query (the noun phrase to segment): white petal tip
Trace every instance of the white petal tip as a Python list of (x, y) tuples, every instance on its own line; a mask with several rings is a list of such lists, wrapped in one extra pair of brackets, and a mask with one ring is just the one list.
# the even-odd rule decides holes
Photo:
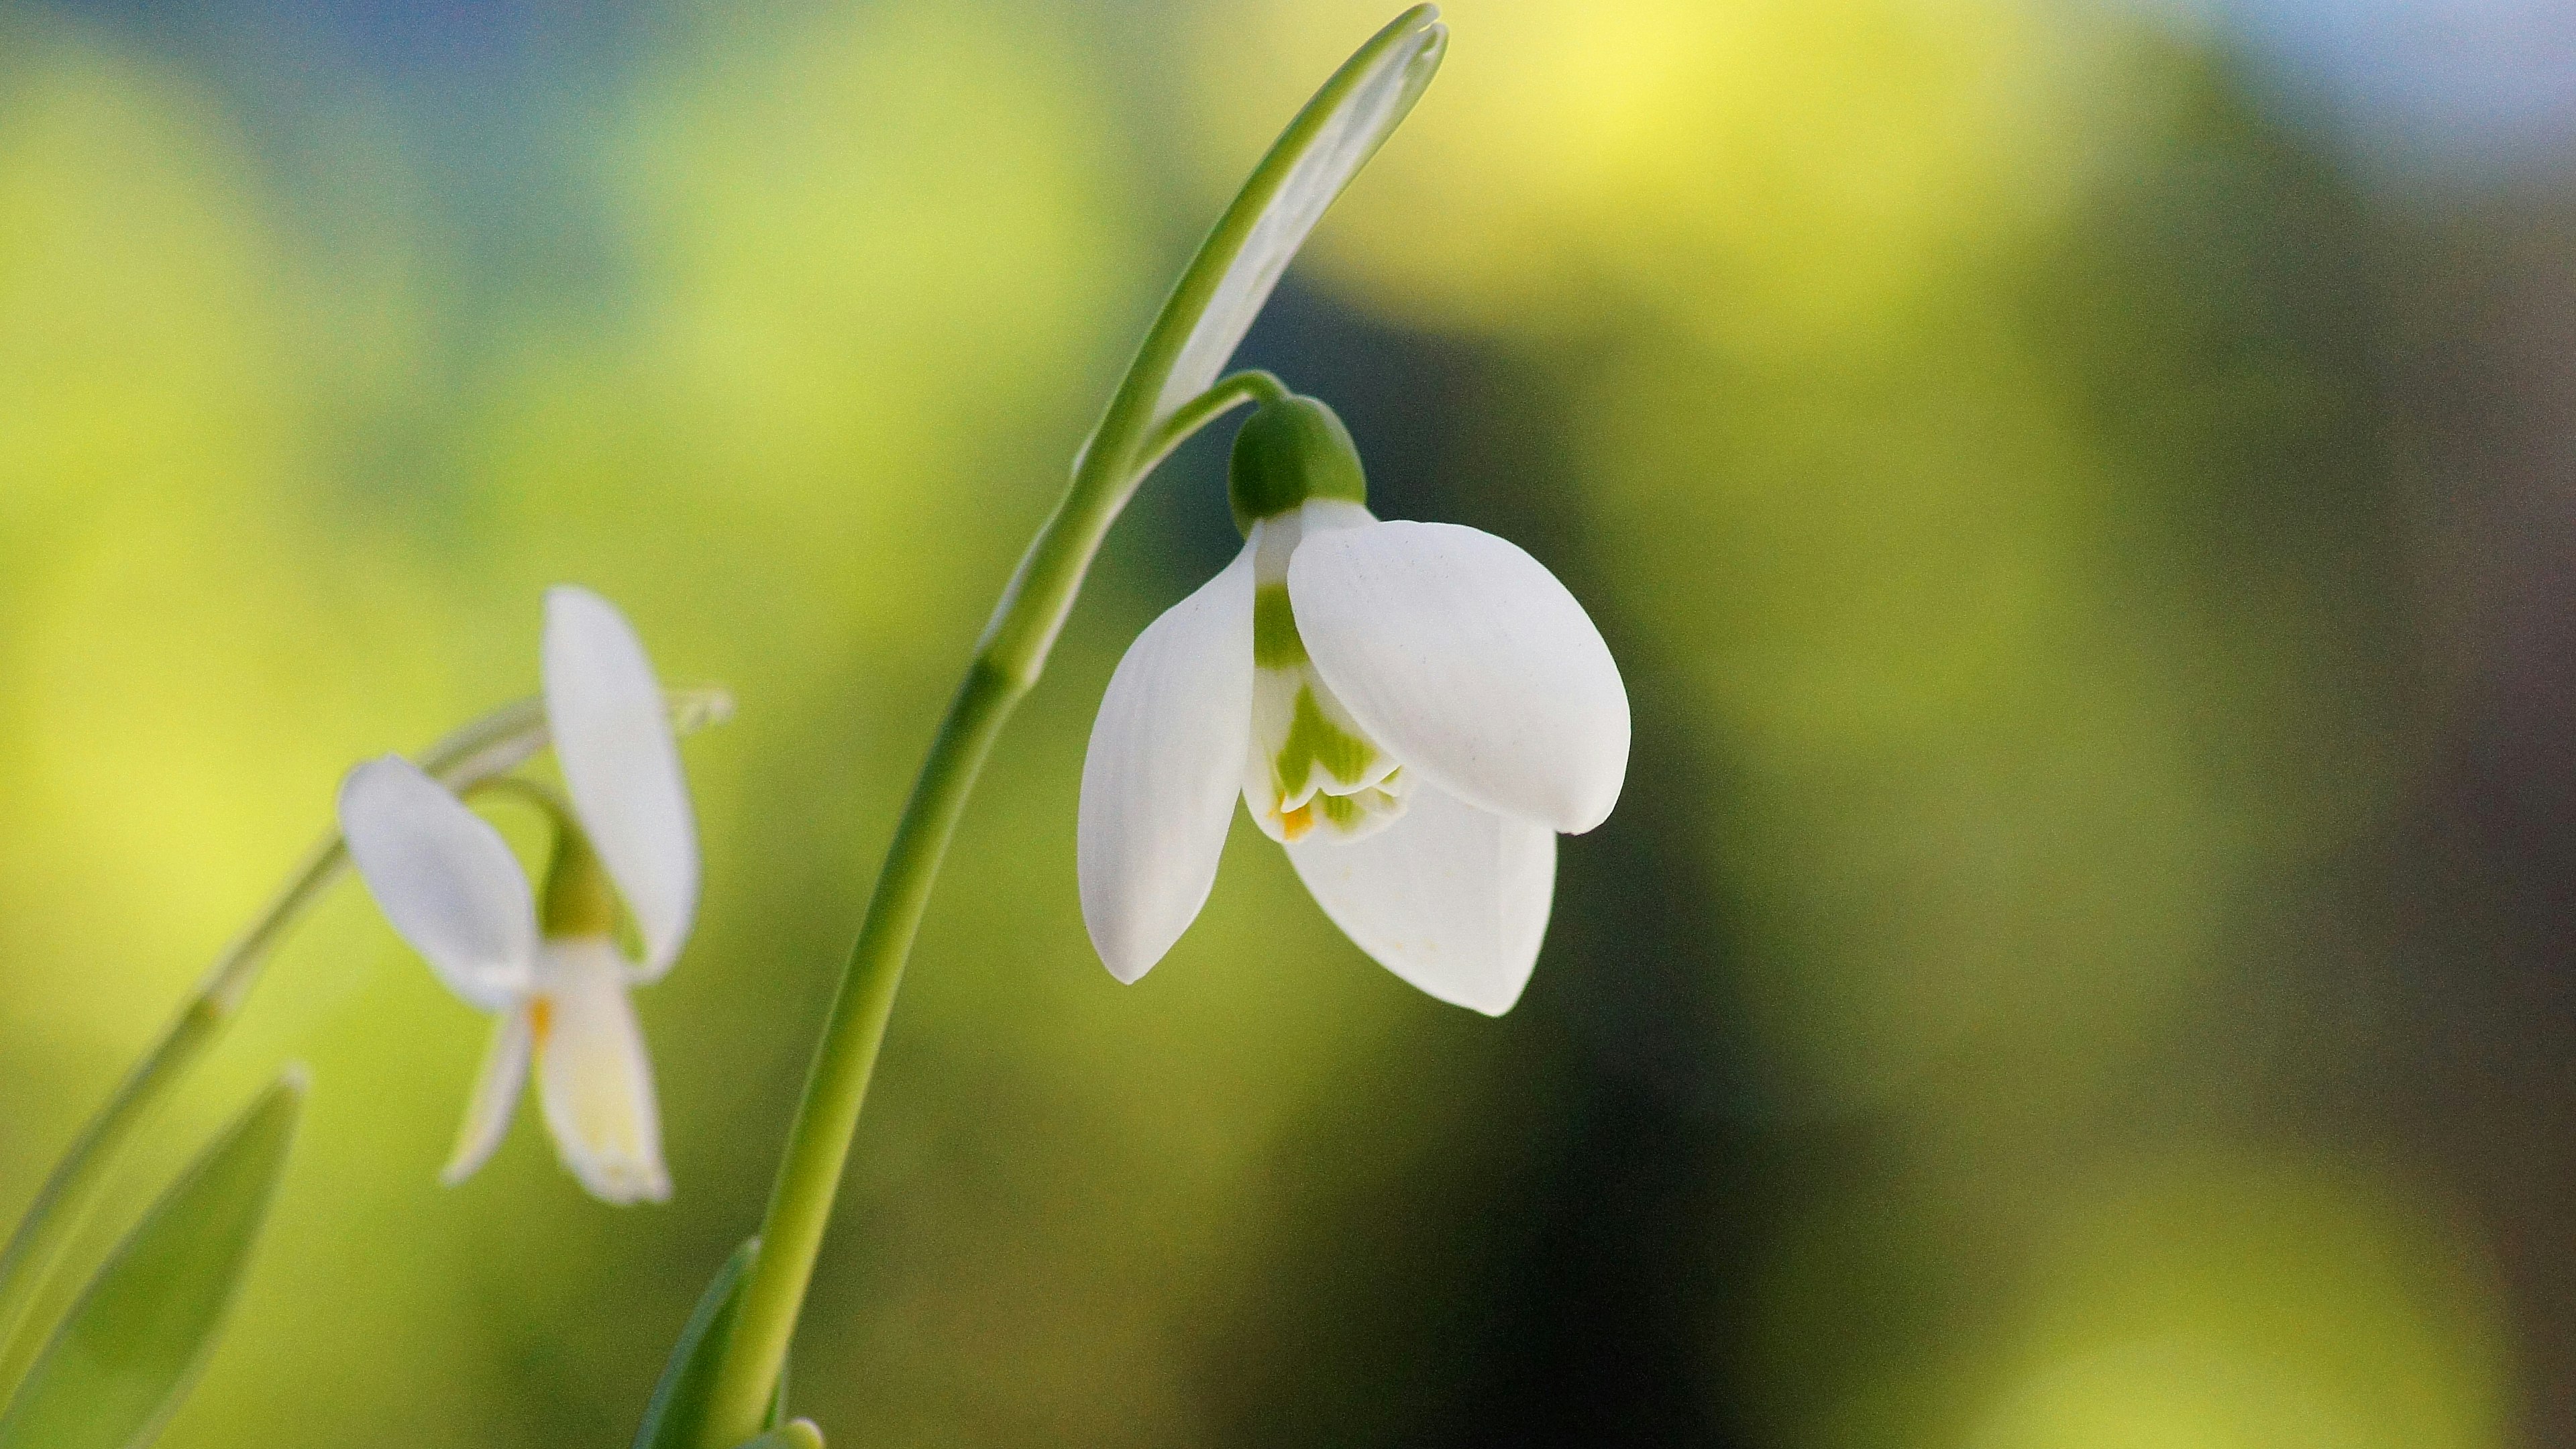
[(1167, 955), (1189, 923), (1186, 916), (1175, 927), (1171, 921), (1154, 922), (1138, 918), (1144, 913), (1118, 911), (1114, 904), (1094, 898), (1085, 908), (1085, 928), (1096, 955), (1108, 973), (1122, 985), (1132, 985), (1143, 978)]
[(670, 1199), (672, 1191), (668, 1176), (658, 1164), (629, 1160), (598, 1160), (577, 1161), (567, 1158), (564, 1164), (592, 1197), (613, 1206), (630, 1206), (641, 1202), (664, 1203)]
[(1570, 835), (1584, 835), (1604, 824), (1615, 809), (1620, 793), (1615, 790), (1597, 808), (1580, 812), (1564, 823), (1551, 825), (1559, 833)]
[(1111, 959), (1109, 953), (1101, 952), (1102, 963), (1110, 975), (1122, 985), (1134, 985), (1140, 980), (1158, 963), (1158, 959), (1143, 961), (1140, 965), (1132, 962), (1123, 965)]
[(1490, 1016), (1501, 1016), (1516, 1004), (1533, 973), (1552, 903), (1556, 836), (1535, 824), (1477, 809), (1424, 784), (1392, 828), (1354, 843), (1300, 843), (1287, 849), (1292, 865), (1329, 918), (1369, 957), (1428, 996)]
[(391, 783), (404, 773), (417, 773), (417, 768), (398, 755), (388, 754), (376, 758), (362, 761), (350, 768), (343, 777), (335, 798), (335, 808), (344, 820), (354, 801), (363, 811), (374, 792), (390, 787), (399, 788)]
[(555, 584), (545, 590), (544, 604), (549, 613), (562, 609), (593, 609), (615, 616), (617, 612), (604, 597), (592, 590), (576, 584)]
[(1447, 980), (1437, 971), (1424, 969), (1424, 963), (1398, 955), (1392, 960), (1363, 948), (1366, 954), (1417, 990), (1443, 1004), (1469, 1010), (1489, 1018), (1499, 1018), (1509, 1013), (1521, 998), (1530, 975), (1523, 973), (1516, 979), (1460, 981)]

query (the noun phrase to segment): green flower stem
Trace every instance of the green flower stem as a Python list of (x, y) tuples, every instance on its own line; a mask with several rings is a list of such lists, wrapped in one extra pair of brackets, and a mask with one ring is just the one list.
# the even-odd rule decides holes
[(940, 726), (901, 816), (834, 1002), (799, 1106), (760, 1239), (762, 1246), (713, 1392), (703, 1446), (733, 1446), (760, 1432), (802, 1306), (902, 975), (944, 854), (985, 760), (1013, 709), (1034, 685), (1107, 529), (1148, 471), (1191, 433), (1240, 403), (1287, 395), (1279, 380), (1262, 371), (1232, 374), (1176, 413), (1140, 445), (1086, 448), (1067, 495), (1027, 552)]
[(1247, 401), (1268, 404), (1283, 403), (1293, 395), (1273, 373), (1255, 369), (1230, 374), (1193, 401), (1183, 405), (1153, 434), (1142, 467), (1145, 472), (1202, 427), (1235, 406)]
[[(266, 962), (290, 929), (340, 876), (349, 862), (345, 845), (335, 829), (319, 841), (264, 910), (220, 955), (165, 1032), (117, 1088), (55, 1167), (0, 1255), (0, 1402), (17, 1385), (42, 1341), (44, 1324), (31, 1318), (67, 1245), (97, 1203), (99, 1188), (133, 1139), (155, 1116), (236, 1017)], [(460, 793), (492, 780), (527, 760), (549, 742), (542, 700), (528, 699), (503, 707), (449, 735), (418, 757), (420, 768)], [(729, 717), (732, 702), (721, 690), (691, 690), (669, 695), (675, 729), (686, 732)]]
[[(732, 1449), (762, 1432), (821, 1245), (889, 1015), (939, 864), (979, 772), (1011, 710), (1035, 684), (1107, 531), (1153, 465), (1192, 433), (1240, 402), (1283, 400), (1287, 390), (1266, 372), (1215, 376), (1309, 228), (1405, 115), (1437, 69), (1447, 39), (1433, 6), (1416, 4), (1372, 37), (1320, 89), (1267, 152), (1179, 277), (1076, 463), (1067, 490), (1024, 554), (976, 648), (896, 827), (817, 1048), (759, 1236), (761, 1244), (698, 1431), (699, 1449)], [(1164, 394), (1176, 382), (1197, 390), (1167, 408)], [(1188, 381), (1204, 367), (1208, 386)]]

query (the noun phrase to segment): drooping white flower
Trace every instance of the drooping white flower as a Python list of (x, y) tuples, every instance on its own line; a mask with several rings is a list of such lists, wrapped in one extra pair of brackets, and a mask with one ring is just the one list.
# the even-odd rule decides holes
[[(337, 809), (352, 858), (389, 921), (456, 995), (497, 1020), (444, 1181), (454, 1184), (479, 1169), (501, 1142), (532, 1068), (543, 1114), (564, 1166), (595, 1196), (613, 1203), (668, 1199), (652, 1070), (628, 991), (667, 972), (689, 934), (698, 900), (699, 860), (693, 815), (661, 689), (638, 639), (615, 608), (588, 590), (565, 586), (547, 592), (543, 663), (545, 711), (575, 819), (561, 822), (542, 913), (525, 871), (497, 831), (438, 783), (398, 756), (363, 762), (344, 779)], [(630, 959), (615, 935), (619, 900), (633, 921), (642, 956)]]
[(1325, 406), (1302, 396), (1260, 407), (1235, 440), (1231, 493), (1247, 542), (1228, 568), (1156, 620), (1126, 652), (1108, 687), (1088, 745), (1080, 796), (1079, 876), (1086, 926), (1104, 962), (1121, 981), (1136, 981), (1166, 953), (1206, 902), (1238, 794), (1331, 919), (1370, 956), (1431, 996), (1498, 1016), (1516, 1002), (1532, 970), (1551, 907), (1557, 833), (1585, 833), (1608, 816), (1623, 784), (1632, 727), (1623, 684), (1605, 643), (1579, 604), (1545, 567), (1512, 543), (1463, 525), (1376, 520), (1348, 434)]

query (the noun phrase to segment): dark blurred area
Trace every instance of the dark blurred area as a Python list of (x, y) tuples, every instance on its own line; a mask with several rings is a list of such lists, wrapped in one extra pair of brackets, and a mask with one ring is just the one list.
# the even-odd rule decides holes
[[(1494, 1022), (1418, 997), (1342, 941), (1246, 825), (1202, 921), (1142, 984), (1119, 988), (1089, 954), (1073, 892), (1074, 793), (1092, 708), (1126, 641), (1231, 554), (1219, 428), (1144, 487), (962, 830), (896, 1017), (793, 1372), (792, 1400), (840, 1444), (2407, 1448), (2576, 1444), (2576, 21), (2526, 0), (2221, 0), (2116, 6), (2010, 0), (1458, 0), (1444, 74), (1327, 222), (1241, 353), (1342, 411), (1384, 516), (1456, 519), (1522, 542), (1584, 599), (1622, 662), (1638, 725), (1625, 799), (1604, 828), (1565, 844), (1549, 943), (1524, 1003)], [(12, 1211), (192, 977), (323, 824), (339, 772), (534, 688), (539, 591), (578, 579), (625, 606), (669, 679), (730, 684), (739, 719), (686, 745), (707, 837), (710, 901), (681, 968), (645, 994), (678, 1195), (666, 1209), (604, 1209), (558, 1171), (531, 1122), (463, 1189), (434, 1182), (482, 1032), (347, 887), (271, 972), (198, 1124), (288, 1055), (315, 1065), (312, 1123), (236, 1327), (170, 1444), (623, 1443), (696, 1292), (757, 1217), (805, 1060), (901, 795), (984, 616), (1175, 268), (1302, 96), (1386, 16), (1357, 0), (799, 4), (767, 10), (40, 2), (0, 12), (0, 879), (0, 1206)]]

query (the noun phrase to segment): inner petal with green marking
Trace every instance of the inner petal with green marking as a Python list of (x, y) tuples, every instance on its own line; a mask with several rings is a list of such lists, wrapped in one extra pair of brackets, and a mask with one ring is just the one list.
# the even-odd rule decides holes
[(1247, 764), (1245, 795), (1256, 821), (1271, 838), (1290, 844), (1321, 828), (1329, 839), (1356, 840), (1384, 828), (1401, 814), (1412, 784), (1395, 759), (1366, 736), (1315, 672), (1299, 636), (1284, 582), (1259, 584), (1255, 598), (1253, 745)]

